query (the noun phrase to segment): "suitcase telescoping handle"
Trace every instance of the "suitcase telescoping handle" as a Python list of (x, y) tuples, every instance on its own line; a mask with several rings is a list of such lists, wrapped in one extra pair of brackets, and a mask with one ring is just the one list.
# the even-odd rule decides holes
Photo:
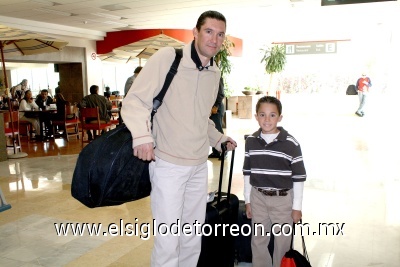
[[(228, 141), (221, 143), (222, 152), (221, 157), (221, 162), (220, 173), (218, 190), (217, 199), (217, 206), (220, 202), (222, 193), (222, 189), (223, 171), (224, 167), (225, 153), (227, 153), (227, 145)], [(231, 157), (231, 161), (229, 175), (228, 187), (227, 194), (227, 204), (228, 202), (229, 204), (232, 179), (235, 151), (236, 150), (232, 150)]]

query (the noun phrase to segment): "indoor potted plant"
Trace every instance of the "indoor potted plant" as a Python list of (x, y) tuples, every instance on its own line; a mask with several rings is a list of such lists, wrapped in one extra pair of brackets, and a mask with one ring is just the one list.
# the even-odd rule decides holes
[[(225, 113), (223, 119), (223, 128), (226, 128), (227, 121), (228, 121), (227, 117), (231, 118), (232, 111), (228, 109), (228, 98), (229, 100), (233, 91), (229, 88), (226, 77), (230, 74), (232, 65), (228, 57), (232, 55), (230, 49), (236, 45), (230, 40), (226, 37), (223, 43), (219, 52), (215, 55), (214, 59), (221, 72), (221, 76), (223, 80), (224, 85), (225, 107)], [(232, 106), (235, 110), (234, 112), (236, 112), (236, 102), (235, 100), (230, 106)], [(229, 115), (226, 114), (228, 113)]]
[[(270, 79), (267, 94), (268, 95), (271, 88), (272, 83), (273, 79), (275, 73), (280, 73), (284, 69), (286, 62), (285, 46), (282, 44), (278, 44), (280, 45), (275, 45), (270, 48), (265, 49), (261, 49), (264, 53), (261, 63), (265, 63), (265, 70), (269, 75), (270, 73)], [(277, 91), (277, 96), (279, 99), (279, 91), (277, 88), (276, 93)]]
[(228, 109), (227, 100), (231, 95), (233, 91), (229, 87), (227, 82), (226, 81), (226, 77), (230, 74), (232, 65), (228, 57), (232, 54), (230, 50), (231, 48), (235, 47), (235, 44), (230, 40), (226, 37), (223, 43), (219, 52), (215, 55), (214, 59), (216, 63), (220, 69), (221, 73), (221, 77), (223, 78), (224, 84), (224, 91), (226, 102), (226, 107), (224, 108)]
[(258, 89), (259, 88), (254, 88), (249, 86), (245, 86), (247, 87), (244, 87), (244, 91), (242, 91), (243, 94), (248, 95), (252, 95), (256, 94), (256, 93)]

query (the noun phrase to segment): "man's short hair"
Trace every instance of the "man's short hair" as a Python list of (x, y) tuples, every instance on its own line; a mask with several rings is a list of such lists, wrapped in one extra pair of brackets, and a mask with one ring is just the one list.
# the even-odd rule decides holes
[(207, 18), (216, 19), (224, 22), (226, 26), (226, 19), (223, 14), (219, 13), (221, 12), (209, 10), (202, 13), (199, 17), (197, 21), (196, 27), (199, 32), (200, 30), (202, 25), (204, 25), (205, 21)]
[(99, 89), (99, 86), (95, 85), (92, 85), (90, 88), (90, 93), (93, 94), (97, 94)]
[(41, 93), (45, 93), (43, 92), (48, 93), (48, 90), (47, 89), (43, 89), (42, 88)]
[(143, 67), (141, 66), (139, 66), (135, 68), (134, 73), (135, 74), (141, 73), (139, 72), (141, 71)]

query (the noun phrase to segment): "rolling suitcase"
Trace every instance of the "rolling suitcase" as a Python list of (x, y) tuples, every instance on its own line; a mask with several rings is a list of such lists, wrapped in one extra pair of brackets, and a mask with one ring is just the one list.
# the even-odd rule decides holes
[[(226, 193), (221, 191), (223, 177), (224, 157), (221, 158), (221, 165), (218, 191), (214, 200), (208, 203), (207, 206), (205, 224), (210, 227), (204, 227), (200, 257), (197, 266), (202, 267), (218, 266), (219, 267), (230, 267), (234, 266), (235, 258), (235, 236), (232, 236), (229, 225), (237, 224), (239, 200), (237, 196), (230, 193), (232, 180), (233, 167), (235, 151), (231, 151), (231, 159), (228, 185), (228, 189)], [(226, 153), (226, 144), (223, 144), (223, 153)], [(212, 233), (208, 230), (212, 229)], [(220, 226), (216, 227), (219, 223)], [(228, 225), (225, 227), (222, 225)]]
[[(251, 263), (252, 261), (251, 237), (252, 236), (247, 234), (248, 229), (252, 227), (251, 219), (248, 219), (246, 215), (245, 202), (244, 200), (240, 200), (239, 203), (238, 221), (238, 225), (239, 229), (245, 229), (244, 232), (246, 235), (243, 235), (243, 233), (238, 233), (240, 234), (236, 237), (235, 244), (235, 260), (237, 264), (241, 262)], [(272, 258), (274, 247), (274, 237), (272, 234), (270, 241), (268, 245), (268, 250)], [(247, 225), (246, 228), (242, 226)]]
[[(252, 263), (251, 236), (251, 232), (248, 236), (246, 231), (246, 235), (243, 234), (245, 233), (241, 233), (236, 237), (235, 244), (235, 251), (236, 261), (237, 263), (242, 262)], [(240, 200), (239, 203), (238, 221), (238, 225), (240, 229), (246, 229), (245, 231), (250, 228), (251, 230), (251, 219), (248, 219), (246, 215), (245, 202), (244, 200)], [(246, 227), (243, 226), (246, 225)]]

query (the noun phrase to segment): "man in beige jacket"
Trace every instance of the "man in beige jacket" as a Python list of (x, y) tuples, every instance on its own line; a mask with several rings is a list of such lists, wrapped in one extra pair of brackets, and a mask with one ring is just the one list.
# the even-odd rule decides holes
[[(208, 175), (207, 162), (209, 147), (215, 147), (220, 150), (221, 142), (228, 141), (228, 151), (236, 148), (236, 141), (218, 132), (214, 124), (209, 118), (210, 111), (217, 97), (220, 76), (220, 72), (214, 61), (213, 57), (219, 50), (225, 38), (226, 24), (226, 19), (221, 13), (214, 11), (206, 11), (199, 17), (196, 26), (193, 30), (194, 40), (183, 48), (183, 56), (175, 76), (165, 96), (163, 103), (153, 118), (153, 130), (151, 130), (150, 117), (153, 99), (160, 91), (170, 67), (175, 57), (174, 48), (169, 47), (161, 49), (150, 58), (133, 84), (129, 93), (125, 98), (122, 108), (122, 116), (125, 123), (132, 134), (134, 155), (141, 159), (151, 161), (149, 168), (152, 186), (151, 199), (152, 216), (158, 225), (164, 224), (169, 226), (178, 222), (182, 225), (186, 223), (193, 226), (196, 222), (202, 224), (205, 219)], [(201, 248), (201, 236), (195, 234), (193, 227), (192, 235), (178, 234), (161, 235), (156, 228), (157, 235), (155, 238), (151, 261), (151, 266), (160, 266), (164, 267), (181, 266), (189, 267), (196, 266)]]

